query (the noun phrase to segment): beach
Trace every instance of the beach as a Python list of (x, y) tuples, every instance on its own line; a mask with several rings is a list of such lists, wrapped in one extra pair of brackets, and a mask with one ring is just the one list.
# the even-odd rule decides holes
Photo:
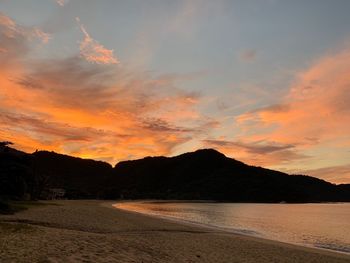
[(0, 215), (0, 262), (163, 262), (292, 262), (350, 262), (349, 255), (318, 249), (303, 247), (264, 239), (225, 232), (220, 230), (207, 228), (134, 213), (117, 209), (112, 206), (117, 201), (90, 201), (57, 200), (45, 202), (41, 205), (19, 212), (14, 215)]

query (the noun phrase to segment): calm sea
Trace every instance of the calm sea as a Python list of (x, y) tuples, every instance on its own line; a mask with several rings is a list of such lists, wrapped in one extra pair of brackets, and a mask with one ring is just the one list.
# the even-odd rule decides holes
[(229, 203), (189, 203), (157, 202), (126, 202), (116, 204), (117, 208), (129, 210), (146, 214), (155, 215), (174, 219), (217, 227), (233, 232), (296, 244), (321, 248), (347, 253), (350, 253), (350, 203), (312, 204), (263, 204)]

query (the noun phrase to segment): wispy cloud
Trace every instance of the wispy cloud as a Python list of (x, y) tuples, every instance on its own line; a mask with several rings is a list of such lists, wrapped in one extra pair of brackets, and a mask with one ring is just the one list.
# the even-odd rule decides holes
[(257, 142), (250, 143), (246, 143), (238, 141), (213, 140), (206, 140), (203, 142), (213, 145), (231, 147), (241, 148), (251, 153), (256, 154), (266, 154), (284, 150), (288, 150), (293, 148), (296, 146), (292, 145), (288, 145), (290, 144), (283, 145), (275, 143)]
[(349, 141), (350, 127), (348, 124), (350, 121), (350, 104), (347, 102), (350, 101), (350, 48), (336, 54), (328, 56), (315, 63), (311, 68), (299, 74), (295, 83), (290, 89), (289, 93), (278, 105), (273, 105), (248, 112), (237, 117), (238, 123), (243, 126), (246, 125), (257, 128), (262, 127), (270, 127), (269, 131), (260, 134), (263, 137), (268, 136), (274, 138), (274, 140), (286, 143), (293, 143), (298, 142), (299, 145), (310, 145), (310, 138), (318, 138), (312, 142), (321, 143), (331, 139), (339, 139), (343, 138), (344, 142)]
[[(185, 81), (194, 78), (188, 74), (172, 74), (158, 75), (154, 73), (131, 70), (125, 67), (102, 67), (96, 63), (89, 63), (81, 56), (75, 56), (59, 59), (41, 59), (34, 62), (25, 57), (31, 48), (30, 36), (16, 33), (10, 36), (4, 33), (12, 23), (0, 24), (0, 48), (7, 51), (0, 54), (1, 71), (0, 78), (0, 136), (4, 139), (13, 141), (22, 149), (29, 151), (40, 149), (54, 150), (83, 157), (97, 158), (114, 163), (118, 160), (142, 157), (146, 155), (169, 155), (177, 147), (192, 140), (196, 135), (208, 132), (211, 128), (206, 117), (201, 115), (196, 108), (201, 98), (200, 94), (178, 88), (178, 80)], [(82, 27), (83, 33), (89, 38), (86, 30)]]
[(38, 38), (45, 44), (47, 44), (52, 37), (50, 34), (45, 32), (38, 28), (34, 28), (33, 31), (33, 35)]
[(249, 50), (245, 50), (241, 52), (239, 56), (240, 56), (240, 59), (246, 62), (251, 62), (255, 60), (256, 60), (257, 54), (256, 50), (252, 49), (247, 49)]
[(29, 40), (35, 39), (39, 39), (40, 40), (44, 43), (48, 43), (51, 38), (51, 35), (47, 33), (36, 27), (32, 28), (25, 27), (23, 26), (17, 25), (15, 21), (9, 17), (4, 14), (0, 12), (0, 18), (1, 34), (7, 39), (12, 38), (13, 40), (19, 37), (20, 36), (24, 37)]
[(283, 144), (275, 142), (265, 141), (254, 141), (250, 142), (207, 139), (203, 141), (204, 147), (212, 147), (222, 151), (232, 156), (249, 164), (258, 165), (264, 165), (264, 166), (273, 164), (278, 163), (290, 162), (291, 160), (295, 160), (307, 158), (307, 156), (298, 153), (295, 149), (295, 145), (287, 144)]
[(14, 34), (19, 33), (19, 31), (16, 24), (11, 18), (0, 12), (0, 24), (2, 32), (6, 37), (14, 37)]
[(346, 164), (348, 165), (343, 165), (324, 167), (320, 168), (311, 170), (308, 170), (298, 171), (298, 173), (302, 173), (321, 178), (325, 180), (330, 181), (336, 183), (349, 183), (350, 177), (350, 164)]
[(66, 5), (69, 1), (70, 0), (56, 0), (56, 3), (62, 7)]
[(100, 64), (118, 64), (120, 63), (118, 59), (113, 55), (114, 51), (106, 48), (97, 41), (92, 38), (87, 31), (82, 23), (81, 23), (79, 18), (75, 18), (78, 23), (81, 30), (84, 35), (84, 39), (80, 42), (80, 55), (84, 58), (89, 62)]

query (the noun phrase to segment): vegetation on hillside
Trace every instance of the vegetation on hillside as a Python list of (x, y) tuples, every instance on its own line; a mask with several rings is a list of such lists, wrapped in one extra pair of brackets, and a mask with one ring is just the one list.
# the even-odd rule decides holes
[[(66, 193), (65, 197), (73, 199), (115, 199), (119, 198), (132, 199), (164, 199), (211, 200), (241, 202), (313, 202), (336, 201), (350, 201), (350, 185), (336, 185), (313, 177), (301, 175), (290, 175), (280, 172), (259, 167), (250, 166), (226, 156), (212, 149), (206, 149), (173, 157), (148, 157), (138, 160), (120, 162), (114, 167), (104, 162), (78, 158), (46, 151), (39, 151), (29, 154), (10, 148), (10, 144), (7, 142), (0, 145), (0, 200), (34, 200), (47, 198), (47, 192), (51, 189), (64, 189)], [(6, 203), (2, 201), (0, 207), (4, 212), (7, 208)]]

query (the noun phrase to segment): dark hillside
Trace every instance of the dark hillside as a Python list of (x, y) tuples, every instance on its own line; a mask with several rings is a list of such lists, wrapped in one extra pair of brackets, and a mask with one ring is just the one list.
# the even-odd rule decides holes
[(224, 200), (240, 202), (313, 202), (350, 200), (350, 192), (343, 186), (341, 187), (316, 178), (300, 175), (290, 175), (280, 172), (259, 167), (250, 166), (236, 160), (227, 157), (212, 149), (206, 149), (170, 158), (160, 157), (148, 157), (140, 160), (120, 162), (115, 167), (113, 172), (123, 186), (123, 197), (128, 198), (145, 198), (178, 199)]
[(107, 163), (99, 161), (78, 158), (46, 151), (39, 151), (32, 154), (33, 158), (33, 167), (36, 173), (40, 174), (40, 176), (47, 179), (47, 185), (51, 188), (62, 188), (66, 190), (68, 198), (102, 198), (106, 187), (107, 187), (107, 180), (111, 175), (112, 167)]
[(113, 168), (108, 164), (104, 162), (78, 158), (46, 151), (39, 151), (29, 154), (15, 150), (6, 146), (1, 148), (0, 155), (0, 199), (34, 199), (45, 198), (46, 193), (54, 189), (64, 189), (66, 198), (93, 198), (114, 199), (118, 198), (135, 199), (174, 199), (211, 200), (241, 202), (313, 202), (336, 201), (350, 201), (350, 185), (337, 185), (312, 177), (300, 175), (290, 175), (280, 172), (259, 167), (250, 166), (228, 157), (212, 149), (206, 149), (173, 157), (148, 157), (138, 160), (120, 162)]

